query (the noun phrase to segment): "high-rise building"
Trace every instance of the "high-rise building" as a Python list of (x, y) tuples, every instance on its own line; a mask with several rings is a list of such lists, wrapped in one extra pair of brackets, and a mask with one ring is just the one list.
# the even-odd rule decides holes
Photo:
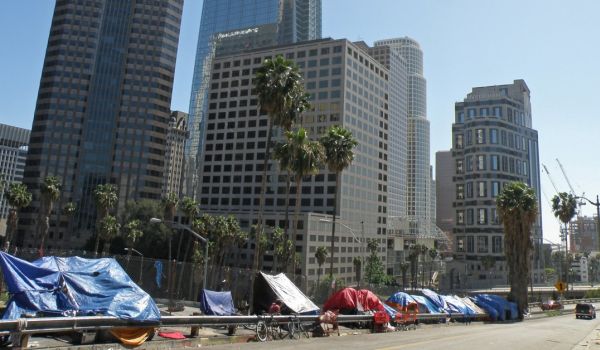
[(161, 197), (164, 173), (166, 140), (169, 127), (171, 97), (181, 19), (183, 0), (147, 1), (123, 0), (93, 0), (87, 1), (57, 0), (54, 11), (35, 112), (23, 182), (34, 192), (34, 202), (22, 213), (19, 231), (19, 243), (32, 248), (37, 244), (34, 227), (39, 206), (39, 184), (46, 176), (53, 175), (60, 177), (62, 185), (61, 197), (54, 207), (61, 208), (68, 202), (75, 202), (78, 209), (74, 218), (63, 217), (57, 208), (52, 215), (47, 248), (70, 247), (80, 248), (94, 231), (96, 211), (92, 193), (98, 184), (109, 183), (115, 184), (119, 197), (118, 209), (123, 208), (127, 201), (145, 198), (157, 200)]
[(436, 177), (436, 224), (444, 233), (451, 233), (454, 223), (455, 212), (453, 208), (454, 197), (455, 191), (453, 181), (454, 165), (451, 151), (438, 151), (436, 154), (436, 163), (435, 167)]
[[(539, 204), (541, 199), (539, 172), (538, 133), (532, 127), (532, 118), (529, 89), (523, 80), (516, 80), (511, 84), (473, 88), (464, 101), (455, 103), (455, 122), (452, 127), (453, 142), (452, 153), (454, 168), (453, 175), (455, 223), (453, 228), (455, 256), (466, 264), (467, 278), (471, 280), (471, 285), (475, 286), (478, 280), (489, 279), (481, 260), (488, 255), (496, 259), (494, 270), (499, 282), (505, 283), (507, 274), (504, 253), (503, 227), (499, 221), (496, 205), (496, 198), (505, 185), (513, 181), (521, 181), (529, 185), (535, 192)], [(536, 220), (532, 234), (535, 249), (532, 276), (534, 282), (541, 279), (542, 267), (540, 250), (542, 237), (541, 213)]]
[(165, 157), (164, 179), (163, 188), (163, 198), (169, 193), (174, 193), (178, 195), (181, 193), (182, 180), (184, 164), (184, 148), (185, 142), (189, 134), (187, 130), (187, 120), (188, 114), (180, 111), (172, 111), (167, 137)]
[(200, 166), (205, 135), (205, 119), (208, 107), (207, 100), (212, 63), (216, 54), (220, 56), (234, 53), (238, 51), (308, 40), (319, 39), (321, 35), (321, 0), (204, 0), (197, 46), (190, 102), (188, 125), (190, 136), (185, 149), (186, 159), (185, 182), (185, 192), (189, 195), (197, 195), (197, 172)]
[[(353, 258), (367, 255), (365, 238), (379, 240), (379, 255), (386, 264), (386, 238), (387, 192), (390, 159), (388, 155), (390, 135), (391, 101), (401, 101), (397, 89), (390, 89), (391, 72), (371, 56), (364, 48), (344, 40), (318, 40), (249, 51), (228, 56), (216, 57), (213, 64), (208, 96), (208, 109), (203, 162), (199, 173), (201, 209), (205, 212), (237, 215), (244, 230), (256, 223), (260, 197), (268, 117), (259, 111), (257, 96), (253, 94), (252, 72), (261, 66), (265, 59), (281, 55), (295, 62), (303, 73), (306, 90), (311, 96), (312, 109), (302, 115), (302, 124), (312, 139), (320, 138), (330, 125), (340, 125), (349, 129), (358, 142), (353, 163), (343, 173), (337, 186), (338, 196), (334, 267), (334, 275), (348, 283), (355, 281)], [(318, 265), (313, 255), (318, 246), (329, 247), (336, 185), (336, 175), (328, 171), (325, 166), (321, 172), (303, 180), (301, 189), (300, 218), (297, 225), (296, 250), (300, 256), (299, 272), (312, 280), (316, 280)], [(268, 183), (265, 198), (265, 222), (268, 227), (285, 227), (286, 209), (286, 174), (273, 159), (267, 169)], [(253, 247), (249, 242), (248, 250), (240, 253), (241, 265), (251, 266)], [(290, 203), (290, 219), (293, 223), (296, 188), (292, 183)], [(282, 142), (282, 132), (274, 127), (274, 140)], [(265, 257), (264, 268), (269, 269), (271, 265), (270, 259)], [(323, 268), (326, 275), (330, 269), (328, 261)]]
[[(4, 124), (0, 124), (0, 178), (7, 186), (12, 183), (18, 183), (22, 181), (30, 135), (30, 131), (25, 129)], [(0, 235), (5, 235), (8, 215), (9, 207), (4, 195), (4, 190), (0, 190)]]
[(426, 81), (423, 75), (423, 53), (418, 43), (411, 38), (406, 37), (375, 41), (374, 46), (389, 46), (402, 56), (406, 62), (407, 76), (407, 104), (408, 108), (407, 139), (407, 174), (406, 211), (405, 218), (390, 218), (391, 220), (398, 221), (398, 225), (405, 226), (407, 234), (417, 237), (435, 237), (437, 233), (434, 220), (435, 215), (432, 211), (431, 197), (432, 189), (432, 182), (430, 164), (430, 126), (427, 118), (426, 103)]
[(574, 253), (582, 253), (596, 251), (600, 251), (599, 240), (599, 231), (597, 226), (598, 222), (596, 216), (578, 216), (569, 223), (569, 250)]

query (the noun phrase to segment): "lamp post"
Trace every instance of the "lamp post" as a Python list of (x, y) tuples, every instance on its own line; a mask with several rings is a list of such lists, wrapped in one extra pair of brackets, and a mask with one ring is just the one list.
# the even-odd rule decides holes
[(124, 250), (126, 251), (130, 251), (137, 254), (141, 257), (140, 271), (139, 275), (139, 279), (138, 284), (142, 285), (142, 281), (143, 267), (144, 257), (142, 253), (137, 250), (133, 248), (129, 248), (125, 247)]
[(203, 288), (207, 289), (207, 276), (208, 256), (208, 252), (209, 242), (208, 238), (203, 237), (199, 234), (187, 226), (171, 221), (165, 221), (161, 219), (157, 218), (151, 218), (149, 223), (163, 223), (171, 225), (175, 228), (179, 228), (185, 230), (204, 243), (205, 247), (205, 251), (204, 254), (205, 258), (204, 269), (203, 284)]
[[(362, 243), (361, 244), (361, 257), (362, 261), (361, 268), (361, 276), (363, 276), (364, 267), (366, 260), (364, 254), (365, 253), (364, 246), (365, 242), (364, 229), (364, 223), (362, 220), (361, 223), (363, 228), (361, 233), (362, 239), (363, 240), (357, 238), (355, 231), (347, 225), (339, 221), (336, 221), (336, 223), (349, 230), (353, 237), (354, 242)], [(333, 223), (333, 221), (329, 219), (321, 219), (318, 221), (322, 222), (326, 222)]]

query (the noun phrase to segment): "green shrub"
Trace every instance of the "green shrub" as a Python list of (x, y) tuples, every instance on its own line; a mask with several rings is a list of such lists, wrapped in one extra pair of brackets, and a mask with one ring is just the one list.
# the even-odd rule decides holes
[(600, 298), (600, 288), (597, 289), (589, 290), (585, 292), (584, 298)]

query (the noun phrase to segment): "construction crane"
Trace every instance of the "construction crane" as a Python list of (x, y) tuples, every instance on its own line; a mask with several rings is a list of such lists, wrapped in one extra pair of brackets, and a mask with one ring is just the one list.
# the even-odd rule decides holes
[(568, 177), (567, 176), (566, 171), (565, 171), (563, 166), (557, 157), (556, 160), (570, 189), (571, 194), (575, 197), (579, 199), (579, 206), (583, 205), (586, 203), (580, 198), (585, 196), (585, 192), (580, 196), (577, 195)]
[(542, 164), (543, 168), (545, 171), (551, 183), (557, 194), (559, 193), (559, 191), (556, 186), (556, 185), (553, 180), (547, 168), (544, 164)]

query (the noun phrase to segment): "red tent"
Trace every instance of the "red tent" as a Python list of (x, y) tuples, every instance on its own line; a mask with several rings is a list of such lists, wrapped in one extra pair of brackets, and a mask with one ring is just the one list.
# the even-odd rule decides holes
[(371, 310), (378, 311), (384, 311), (384, 307), (378, 297), (370, 291), (365, 289), (357, 290), (350, 288), (345, 288), (333, 294), (324, 304), (323, 311), (334, 310), (350, 310), (367, 311)]

